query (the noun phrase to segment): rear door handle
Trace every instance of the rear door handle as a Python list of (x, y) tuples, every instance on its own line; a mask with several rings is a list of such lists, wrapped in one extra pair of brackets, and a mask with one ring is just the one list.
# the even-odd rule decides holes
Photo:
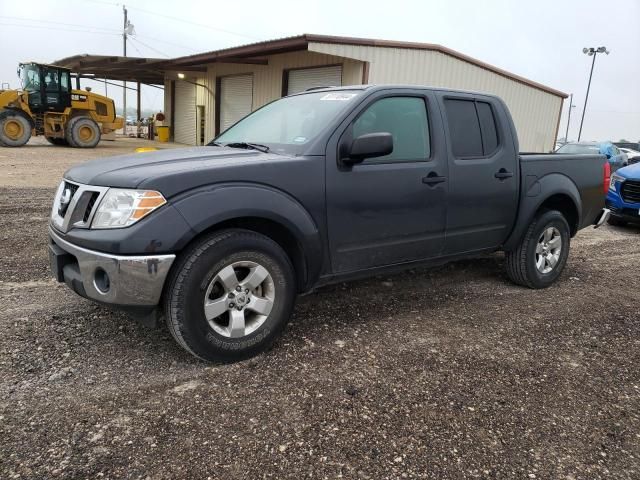
[(446, 177), (442, 176), (437, 176), (439, 175), (435, 172), (430, 172), (428, 175), (422, 178), (422, 182), (430, 186), (434, 186), (435, 185), (446, 181)]
[(513, 173), (506, 170), (507, 169), (501, 168), (499, 171), (494, 174), (494, 177), (500, 180), (505, 180), (505, 179), (513, 177)]

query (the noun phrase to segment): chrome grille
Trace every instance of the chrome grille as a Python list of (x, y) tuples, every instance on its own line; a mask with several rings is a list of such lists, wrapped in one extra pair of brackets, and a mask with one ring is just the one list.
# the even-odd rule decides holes
[(94, 215), (100, 200), (109, 187), (104, 187), (85, 185), (72, 182), (65, 180), (59, 186), (55, 197), (51, 214), (51, 222), (54, 227), (62, 232), (66, 232), (72, 228), (89, 228)]
[(640, 203), (640, 181), (636, 180), (625, 180), (622, 185), (621, 190), (621, 195), (624, 201), (628, 203)]
[(98, 198), (100, 193), (96, 192), (91, 192), (91, 196), (84, 211), (83, 222), (87, 223), (90, 217), (91, 219), (92, 214)]

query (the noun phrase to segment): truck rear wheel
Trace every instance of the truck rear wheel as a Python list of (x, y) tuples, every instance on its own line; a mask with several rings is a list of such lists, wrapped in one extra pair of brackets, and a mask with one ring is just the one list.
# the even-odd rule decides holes
[(296, 294), (294, 270), (288, 257), (278, 244), (266, 236), (247, 230), (234, 229), (214, 233), (207, 236), (187, 250), (177, 259), (167, 283), (164, 299), (164, 306), (167, 324), (173, 336), (182, 347), (195, 356), (208, 361), (234, 361), (252, 356), (269, 347), (280, 334), (290, 318)]
[(514, 283), (531, 288), (537, 289), (546, 288), (555, 282), (562, 272), (566, 264), (570, 246), (570, 231), (566, 218), (557, 210), (545, 210), (536, 215), (516, 249), (512, 251), (506, 252), (506, 263), (508, 276)]
[(31, 123), (28, 118), (19, 113), (11, 111), (0, 112), (0, 142), (3, 146), (14, 147), (22, 146), (28, 142), (32, 134), (32, 128)]
[(48, 137), (47, 135), (46, 140), (51, 144), (57, 146), (67, 146), (69, 145), (66, 139), (64, 138), (52, 137)]
[(67, 124), (65, 137), (69, 145), (80, 148), (93, 148), (98, 144), (101, 138), (101, 133), (100, 128), (94, 120), (88, 117), (81, 117), (72, 118)]

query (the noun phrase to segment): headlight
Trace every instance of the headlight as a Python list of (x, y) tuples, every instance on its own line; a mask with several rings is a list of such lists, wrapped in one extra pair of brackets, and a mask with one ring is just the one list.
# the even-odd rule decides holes
[(616, 183), (622, 183), (625, 179), (626, 178), (619, 176), (621, 175), (613, 174), (611, 177), (609, 186), (609, 190), (616, 192)]
[(146, 216), (159, 207), (165, 204), (166, 200), (160, 192), (155, 191), (122, 189), (111, 188), (106, 193), (100, 203), (92, 222), (91, 228), (99, 229), (120, 228), (130, 226)]

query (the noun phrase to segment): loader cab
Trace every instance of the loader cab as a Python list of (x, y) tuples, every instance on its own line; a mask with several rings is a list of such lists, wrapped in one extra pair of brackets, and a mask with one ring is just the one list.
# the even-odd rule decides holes
[(71, 87), (70, 70), (59, 67), (34, 63), (25, 63), (19, 65), (18, 72), (23, 90), (28, 92), (28, 101), (30, 109), (33, 113), (56, 112), (62, 112), (67, 108), (71, 106)]

